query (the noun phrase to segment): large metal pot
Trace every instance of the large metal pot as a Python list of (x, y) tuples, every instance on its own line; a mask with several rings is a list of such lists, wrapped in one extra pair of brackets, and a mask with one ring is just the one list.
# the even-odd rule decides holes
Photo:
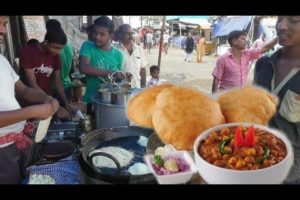
[[(132, 139), (129, 137), (140, 136), (149, 137), (153, 133), (153, 129), (147, 129), (139, 127), (132, 126), (124, 128), (104, 129), (94, 131), (85, 136), (82, 140), (82, 149), (81, 154), (79, 158), (80, 165), (85, 176), (84, 181), (85, 183), (96, 184), (110, 183), (115, 184), (153, 184), (157, 183), (155, 178), (152, 174), (138, 175), (131, 175), (120, 170), (120, 166), (117, 166), (119, 170), (115, 173), (109, 174), (105, 174), (93, 164), (92, 159), (95, 156), (99, 156), (99, 155), (108, 157), (114, 161), (118, 165), (120, 164), (116, 160), (112, 155), (108, 155), (105, 153), (91, 153), (101, 145), (107, 142), (110, 142), (115, 139), (121, 138), (125, 138)], [(146, 153), (146, 149), (144, 153)]]
[(127, 126), (129, 125), (129, 121), (126, 115), (125, 108), (126, 110), (126, 105), (119, 105), (108, 103), (104, 103), (102, 102), (100, 96), (99, 98), (99, 93), (94, 93), (91, 97), (91, 99), (94, 105), (95, 119), (95, 125), (96, 129), (100, 129), (107, 128), (116, 127)]

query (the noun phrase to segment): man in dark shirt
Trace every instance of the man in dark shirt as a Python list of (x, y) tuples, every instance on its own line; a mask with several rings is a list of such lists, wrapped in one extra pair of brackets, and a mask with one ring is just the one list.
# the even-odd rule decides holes
[(279, 16), (276, 25), (276, 29), (278, 37), (278, 43), (284, 47), (275, 52), (271, 57), (265, 56), (259, 59), (256, 63), (254, 77), (254, 83), (263, 87), (277, 95), (280, 101), (278, 107), (278, 111), (269, 123), (270, 126), (280, 130), (287, 135), (293, 145), (294, 155), (294, 164), (288, 176), (285, 181), (285, 183), (300, 184), (300, 107), (300, 29), (300, 16)]
[(51, 81), (54, 77), (54, 84), (56, 88), (58, 93), (58, 97), (61, 105), (56, 114), (60, 119), (66, 119), (70, 121), (71, 117), (70, 113), (72, 109), (69, 107), (68, 103), (61, 80), (60, 75), (61, 61), (60, 57), (60, 53), (64, 46), (67, 42), (67, 38), (64, 32), (60, 26), (54, 26), (56, 27), (49, 28), (45, 36), (44, 42), (36, 45), (29, 45), (22, 48), (20, 54), (20, 75), (22, 79), (26, 84), (43, 92), (50, 96), (54, 96), (51, 86)]

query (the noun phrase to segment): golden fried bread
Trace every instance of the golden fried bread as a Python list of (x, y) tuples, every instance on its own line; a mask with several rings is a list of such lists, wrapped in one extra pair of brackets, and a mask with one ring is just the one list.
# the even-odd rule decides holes
[(156, 108), (152, 117), (155, 130), (162, 141), (166, 144), (172, 144), (177, 150), (192, 150), (193, 144), (198, 135), (207, 129), (217, 125), (223, 124), (225, 120), (222, 114), (219, 104), (215, 101), (204, 95), (199, 91), (183, 87), (174, 86), (165, 89), (160, 93), (158, 95), (156, 99)]
[(247, 122), (260, 124), (267, 125), (271, 117), (275, 114), (278, 101), (277, 98), (270, 93), (263, 89), (257, 87), (249, 86), (245, 87), (231, 90), (220, 96), (218, 100), (221, 106), (222, 112), (225, 117), (227, 123), (236, 122)]
[(146, 89), (138, 94), (132, 98), (130, 100), (128, 104), (127, 113), (128, 118), (133, 122), (139, 125), (150, 128), (153, 128), (152, 119), (152, 114), (154, 110), (155, 106), (156, 97), (163, 89), (174, 86), (170, 84), (163, 84), (147, 89)]

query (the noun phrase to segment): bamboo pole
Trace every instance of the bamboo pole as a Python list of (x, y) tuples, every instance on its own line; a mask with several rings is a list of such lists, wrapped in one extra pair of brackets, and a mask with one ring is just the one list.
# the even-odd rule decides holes
[(163, 42), (163, 37), (165, 30), (165, 28), (166, 16), (163, 16), (163, 22), (161, 30), (160, 38), (159, 47), (159, 51), (158, 64), (159, 69), (160, 67), (161, 61), (161, 57)]

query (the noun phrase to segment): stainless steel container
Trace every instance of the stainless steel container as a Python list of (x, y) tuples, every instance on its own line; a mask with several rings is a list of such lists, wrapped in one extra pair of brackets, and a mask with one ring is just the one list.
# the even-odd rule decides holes
[(125, 92), (118, 92), (120, 91), (111, 93), (111, 103), (113, 104), (120, 105), (124, 105), (126, 106), (129, 99), (130, 99), (131, 95), (131, 93), (127, 92), (123, 93)]
[(112, 128), (116, 127), (127, 126), (129, 125), (129, 121), (126, 115), (126, 106), (128, 105), (122, 104), (124, 105), (119, 105), (108, 103), (104, 103), (100, 100), (99, 93), (94, 93), (91, 97), (91, 99), (94, 105), (95, 119), (95, 125), (96, 129), (107, 128)]
[(103, 103), (111, 103), (111, 94), (110, 89), (106, 88), (102, 88), (98, 90), (99, 94), (99, 100)]

